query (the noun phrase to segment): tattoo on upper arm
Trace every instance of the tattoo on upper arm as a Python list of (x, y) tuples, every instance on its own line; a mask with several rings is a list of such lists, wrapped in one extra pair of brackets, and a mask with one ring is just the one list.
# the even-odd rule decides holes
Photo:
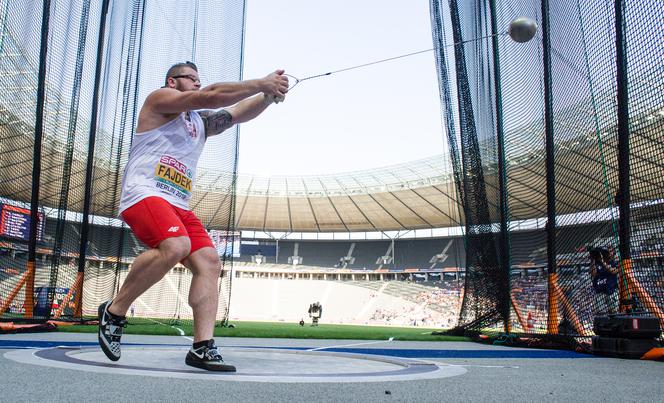
[(216, 135), (221, 133), (232, 126), (233, 126), (232, 117), (230, 113), (225, 110), (220, 110), (203, 116), (206, 132), (206, 136)]

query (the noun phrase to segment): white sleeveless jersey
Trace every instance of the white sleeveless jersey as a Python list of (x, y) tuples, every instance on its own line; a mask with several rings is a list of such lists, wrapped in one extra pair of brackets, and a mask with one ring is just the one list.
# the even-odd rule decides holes
[(189, 200), (194, 187), (197, 162), (203, 149), (206, 139), (203, 121), (198, 113), (190, 110), (189, 114), (190, 120), (186, 121), (186, 113), (181, 113), (177, 118), (155, 129), (134, 135), (129, 158), (123, 177), (119, 213), (148, 197), (157, 196), (182, 209), (189, 209)]

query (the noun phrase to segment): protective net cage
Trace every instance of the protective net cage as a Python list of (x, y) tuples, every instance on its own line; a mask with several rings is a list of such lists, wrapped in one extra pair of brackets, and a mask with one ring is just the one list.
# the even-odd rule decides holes
[[(431, 1), (430, 8), (444, 127), (464, 217), (467, 271), (464, 297), (457, 332), (468, 334), (523, 334), (544, 338), (566, 338), (573, 342), (592, 336), (594, 316), (631, 309), (657, 316), (664, 326), (664, 221), (662, 156), (664, 135), (664, 43), (662, 39), (663, 9), (658, 1), (598, 1), (564, 0), (555, 2), (507, 0)], [(607, 263), (620, 269), (616, 291), (598, 292), (591, 275), (589, 252), (597, 247), (605, 251)], [(523, 15), (536, 21), (539, 28), (533, 40), (520, 44), (505, 34), (511, 21)], [(620, 142), (620, 121), (625, 123), (627, 141)], [(619, 59), (627, 69), (619, 70)]]
[[(64, 1), (1, 0), (0, 7), (0, 168), (4, 178), (0, 183), (1, 228), (0, 233), (0, 318), (4, 321), (43, 322), (49, 320), (81, 321), (96, 316), (98, 304), (115, 296), (134, 260), (145, 248), (117, 216), (122, 176), (128, 157), (138, 113), (147, 94), (162, 86), (167, 69), (176, 62), (195, 61), (203, 84), (240, 80), (245, 12), (244, 0), (179, 2), (174, 0)], [(198, 166), (197, 183), (190, 206), (209, 231), (222, 260), (217, 321), (226, 322), (229, 308), (233, 248), (235, 237), (234, 210), (238, 131), (235, 127), (208, 140)], [(127, 316), (165, 323), (191, 324), (192, 312), (187, 302), (192, 277), (189, 271), (178, 265), (133, 304)]]

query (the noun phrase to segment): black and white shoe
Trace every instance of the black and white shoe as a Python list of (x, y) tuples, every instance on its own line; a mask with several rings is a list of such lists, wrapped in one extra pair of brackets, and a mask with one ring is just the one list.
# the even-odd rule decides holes
[(211, 371), (235, 372), (236, 368), (231, 365), (225, 364), (215, 345), (214, 340), (211, 338), (206, 346), (201, 347), (197, 349), (191, 348), (186, 357), (185, 362), (187, 365)]
[(101, 304), (98, 309), (98, 319), (99, 323), (98, 332), (98, 339), (101, 349), (110, 360), (117, 361), (121, 358), (120, 340), (123, 333), (123, 329), (127, 324), (126, 318), (112, 315), (107, 310), (112, 301), (108, 301)]

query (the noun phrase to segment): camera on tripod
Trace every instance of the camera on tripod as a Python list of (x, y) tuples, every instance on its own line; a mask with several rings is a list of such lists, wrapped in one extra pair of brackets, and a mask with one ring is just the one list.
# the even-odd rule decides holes
[(312, 326), (318, 326), (318, 322), (320, 318), (322, 315), (322, 307), (320, 303), (321, 302), (315, 302), (311, 304), (310, 305), (308, 311), (309, 315), (312, 320)]

